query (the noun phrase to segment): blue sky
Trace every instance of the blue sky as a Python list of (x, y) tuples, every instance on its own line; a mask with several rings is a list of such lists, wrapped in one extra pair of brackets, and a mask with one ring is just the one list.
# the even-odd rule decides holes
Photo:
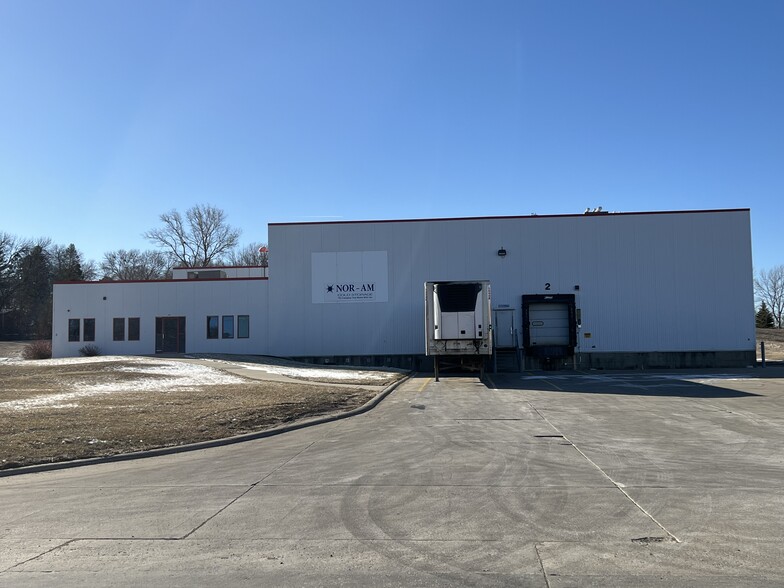
[(705, 0), (379, 1), (156, 1), (4, 0), (0, 7), (0, 230), (27, 237), (49, 236), (57, 243), (74, 243), (91, 259), (118, 248), (149, 248), (140, 233), (157, 225), (159, 213), (206, 202), (221, 207), (243, 232), (243, 242), (266, 241), (266, 223), (282, 221), (578, 213), (588, 206), (620, 211), (751, 207), (755, 267), (784, 264), (781, 236), (784, 199), (784, 1)]

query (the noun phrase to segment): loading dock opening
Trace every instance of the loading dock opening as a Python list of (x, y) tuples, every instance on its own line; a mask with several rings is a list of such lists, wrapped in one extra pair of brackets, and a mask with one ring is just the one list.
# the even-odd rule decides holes
[(538, 294), (538, 295), (522, 295), (523, 331), (523, 344), (526, 357), (535, 358), (544, 369), (555, 369), (558, 361), (573, 356), (577, 341), (577, 325), (574, 294)]

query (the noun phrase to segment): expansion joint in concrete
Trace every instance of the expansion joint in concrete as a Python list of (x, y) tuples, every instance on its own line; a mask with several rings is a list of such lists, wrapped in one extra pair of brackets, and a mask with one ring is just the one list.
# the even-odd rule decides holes
[(315, 440), (291, 457), (283, 462), (266, 474), (260, 479), (250, 484), (245, 490), (222, 507), (216, 512), (210, 516), (201, 523), (195, 527), (190, 532), (177, 539), (186, 539), (192, 535), (216, 517), (222, 513), (243, 497), (270, 476), (309, 449), (315, 442)]
[(544, 578), (545, 584), (547, 588), (551, 588), (547, 574), (541, 554), (539, 550), (539, 544), (534, 544), (534, 548), (537, 558), (539, 564)]
[(528, 403), (533, 411), (553, 429), (586, 460), (595, 468), (632, 503), (655, 524), (664, 531), (671, 540), (677, 543), (681, 543), (681, 540), (672, 533), (649, 512), (631, 496), (625, 489), (624, 485), (616, 481), (591, 459), (573, 442), (550, 421), (535, 407), (529, 401)]
[(15, 568), (40, 558), (50, 553), (66, 546), (76, 541), (76, 539), (71, 539), (55, 546), (39, 554), (16, 563), (9, 567), (5, 569), (0, 571), (0, 575), (10, 571), (11, 571)]

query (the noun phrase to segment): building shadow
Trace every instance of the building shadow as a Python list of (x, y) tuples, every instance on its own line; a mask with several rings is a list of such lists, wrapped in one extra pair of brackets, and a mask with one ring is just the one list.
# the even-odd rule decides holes
[(519, 374), (488, 374), (484, 382), (488, 388), (507, 390), (532, 391), (552, 393), (569, 393), (664, 397), (700, 398), (709, 399), (757, 397), (761, 394), (715, 385), (717, 381), (727, 381), (757, 379), (784, 379), (784, 369), (756, 369), (752, 370), (712, 370), (621, 372), (574, 372), (570, 371), (546, 372), (527, 372)]

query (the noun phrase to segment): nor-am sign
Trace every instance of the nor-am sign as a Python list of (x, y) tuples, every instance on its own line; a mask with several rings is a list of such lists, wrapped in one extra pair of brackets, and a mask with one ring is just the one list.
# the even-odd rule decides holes
[(330, 252), (312, 253), (312, 303), (343, 303), (388, 302), (388, 264), (386, 251), (365, 251), (363, 252)]

